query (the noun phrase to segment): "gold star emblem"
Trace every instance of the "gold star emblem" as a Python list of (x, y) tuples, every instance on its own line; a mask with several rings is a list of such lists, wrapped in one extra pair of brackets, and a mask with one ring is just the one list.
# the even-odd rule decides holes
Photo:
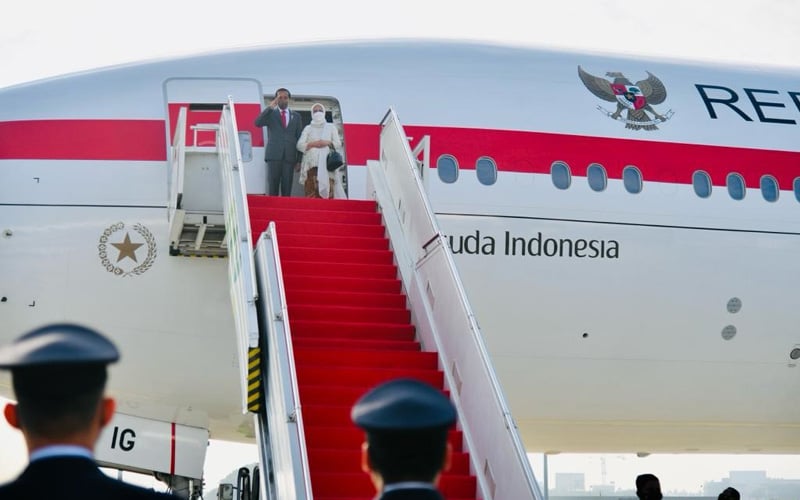
[(138, 261), (135, 252), (139, 247), (143, 246), (143, 244), (132, 243), (130, 239), (129, 233), (126, 232), (125, 238), (122, 243), (112, 243), (112, 245), (119, 250), (119, 255), (116, 262), (118, 262), (125, 258), (131, 258), (134, 262), (138, 263)]

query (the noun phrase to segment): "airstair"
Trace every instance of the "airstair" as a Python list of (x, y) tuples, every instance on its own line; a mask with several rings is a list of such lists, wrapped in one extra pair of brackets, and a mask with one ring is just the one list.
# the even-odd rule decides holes
[[(489, 359), (446, 242), (436, 222), (418, 176), (417, 159), (393, 110), (382, 119), (380, 160), (367, 162), (369, 200), (321, 200), (248, 195), (243, 171), (234, 104), (229, 100), (214, 131), (221, 184), (220, 215), (192, 220), (188, 204), (170, 209), (177, 222), (182, 208), (187, 213), (175, 227), (177, 253), (228, 255), (229, 282), (239, 345), (243, 410), (254, 414), (260, 459), (257, 494), (267, 499), (338, 500), (373, 497), (375, 492), (369, 478), (360, 470), (360, 446), (364, 436), (349, 420), (350, 409), (359, 396), (377, 383), (396, 377), (412, 377), (428, 382), (448, 394), (458, 410), (458, 424), (448, 437), (456, 452), (452, 468), (441, 478), (440, 487), (448, 499), (542, 499), (541, 495)], [(225, 231), (217, 226), (221, 214)], [(184, 188), (182, 199), (192, 199)]]
[(222, 208), (222, 193), (219, 188), (220, 176), (217, 149), (213, 142), (209, 145), (198, 141), (198, 132), (217, 132), (218, 124), (191, 125), (192, 139), (188, 146), (185, 135), (188, 108), (182, 107), (179, 113), (172, 149), (169, 185), (170, 191), (170, 255), (221, 257), (228, 255), (225, 243), (225, 224)]
[[(270, 239), (277, 240), (286, 301), (297, 384), (302, 412), (312, 491), (316, 499), (351, 498), (371, 498), (375, 491), (368, 477), (360, 469), (360, 447), (364, 435), (350, 422), (350, 409), (359, 396), (378, 383), (395, 377), (414, 377), (444, 390), (444, 378), (436, 352), (425, 352), (416, 338), (414, 326), (381, 219), (375, 201), (300, 199), (269, 197), (250, 197), (250, 218), (255, 233), (272, 226)], [(475, 499), (476, 480), (469, 470), (468, 455), (463, 451), (461, 431), (454, 431), (450, 437), (455, 451), (454, 466), (442, 479), (440, 487), (449, 499)]]

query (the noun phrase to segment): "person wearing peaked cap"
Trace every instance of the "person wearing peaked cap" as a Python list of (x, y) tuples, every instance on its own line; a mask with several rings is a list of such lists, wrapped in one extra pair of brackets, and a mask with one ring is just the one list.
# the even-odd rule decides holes
[(739, 491), (732, 487), (728, 487), (719, 494), (718, 500), (740, 500), (741, 497)]
[(448, 431), (456, 422), (456, 410), (448, 398), (439, 390), (425, 383), (411, 379), (397, 379), (379, 385), (369, 391), (358, 400), (352, 409), (351, 416), (354, 423), (365, 431), (366, 441), (362, 446), (362, 468), (370, 477), (378, 492), (378, 500), (442, 500), (442, 496), (436, 487), (441, 473), (449, 468), (453, 450), (447, 440)]
[(656, 475), (648, 473), (637, 475), (635, 485), (636, 483), (636, 494), (638, 499), (643, 500), (662, 500), (663, 496), (661, 491), (660, 482)]
[(114, 400), (104, 396), (108, 364), (116, 362), (121, 355), (110, 340), (94, 330), (76, 324), (52, 324), (34, 330), (18, 338), (11, 344), (0, 348), (0, 369), (10, 369), (17, 404), (6, 404), (4, 415), (9, 424), (22, 432), (29, 454), (29, 464), (17, 479), (0, 487), (0, 499), (138, 499), (167, 500), (177, 497), (136, 486), (111, 478), (97, 468), (92, 451), (104, 426), (111, 420), (115, 406)]

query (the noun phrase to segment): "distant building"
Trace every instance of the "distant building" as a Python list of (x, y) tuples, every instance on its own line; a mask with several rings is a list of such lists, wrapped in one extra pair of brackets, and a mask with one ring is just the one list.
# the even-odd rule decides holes
[(705, 495), (717, 495), (729, 486), (735, 488), (740, 492), (743, 499), (752, 500), (797, 500), (800, 496), (800, 480), (794, 479), (767, 478), (766, 471), (729, 471), (729, 477), (718, 481), (707, 482), (704, 486)]
[(610, 497), (615, 493), (615, 484), (605, 484), (603, 485), (591, 485), (590, 489), (592, 496)]
[(586, 493), (585, 481), (585, 477), (584, 473), (555, 473), (555, 483), (554, 487), (551, 491), (552, 494), (557, 495), (562, 495), (580, 493)]

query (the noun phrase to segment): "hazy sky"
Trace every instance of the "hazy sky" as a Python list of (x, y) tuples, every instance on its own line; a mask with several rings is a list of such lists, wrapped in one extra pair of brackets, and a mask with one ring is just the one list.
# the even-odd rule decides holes
[(526, 44), (746, 63), (761, 63), (800, 66), (797, 49), (800, 44), (800, 3), (796, 0), (762, 0), (745, 2), (733, 0), (672, 0), (668, 2), (635, 2), (616, 0), (574, 0), (546, 1), (493, 0), (487, 3), (444, 0), (405, 0), (401, 2), (369, 2), (361, 0), (282, 2), (263, 0), (227, 0), (223, 3), (200, 0), (138, 0), (134, 2), (110, 2), (106, 0), (29, 0), (8, 2), (0, 23), (0, 87), (56, 74), (132, 61), (244, 46), (315, 40), (375, 37), (438, 37), (489, 40)]
[[(246, 46), (320, 40), (389, 37), (455, 38), (506, 42), (529, 45), (749, 64), (764, 64), (800, 67), (800, 0), (763, 0), (744, 2), (725, 0), (672, 0), (668, 2), (635, 2), (616, 0), (564, 0), (554, 1), (494, 0), (486, 3), (443, 0), (406, 0), (401, 2), (342, 0), (287, 2), (244, 0), (209, 1), (199, 0), (138, 0), (134, 2), (111, 2), (107, 0), (36, 0), (6, 1), (0, 21), (0, 87), (64, 73), (126, 62)], [(677, 474), (664, 480), (665, 487), (696, 490), (701, 478), (720, 479), (731, 469), (768, 468), (772, 476), (800, 470), (799, 457), (737, 457), (730, 462), (710, 457), (682, 458), (665, 465), (663, 474)], [(215, 443), (209, 453), (209, 474), (214, 481), (232, 469), (255, 458), (253, 449)], [(24, 467), (25, 455), (20, 438), (0, 422), (0, 482), (11, 477)], [(659, 469), (661, 457), (636, 458), (613, 456), (607, 460), (607, 480), (628, 485), (642, 468)], [(552, 457), (550, 470), (587, 471), (587, 486), (601, 481), (598, 456), (588, 456), (574, 462), (567, 456)], [(698, 477), (699, 470), (710, 474)]]

